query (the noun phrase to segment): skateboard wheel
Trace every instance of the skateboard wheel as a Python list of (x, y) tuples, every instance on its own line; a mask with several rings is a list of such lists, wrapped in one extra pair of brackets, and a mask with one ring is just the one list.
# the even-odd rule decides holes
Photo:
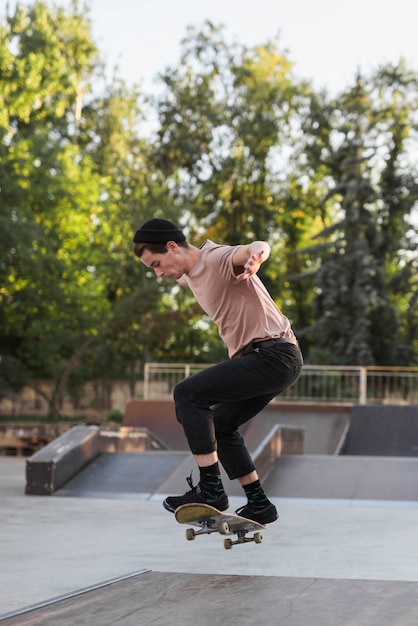
[(227, 535), (229, 532), (229, 526), (227, 522), (223, 522), (219, 524), (218, 529), (219, 533), (222, 535)]
[(196, 535), (195, 534), (195, 530), (191, 528), (187, 528), (185, 532), (186, 536), (186, 539), (190, 541), (190, 540), (194, 540)]
[(254, 534), (254, 539), (255, 543), (259, 544), (263, 542), (263, 537), (261, 533), (258, 532)]
[(232, 539), (228, 538), (224, 540), (224, 547), (227, 551), (228, 550), (232, 549), (233, 545)]

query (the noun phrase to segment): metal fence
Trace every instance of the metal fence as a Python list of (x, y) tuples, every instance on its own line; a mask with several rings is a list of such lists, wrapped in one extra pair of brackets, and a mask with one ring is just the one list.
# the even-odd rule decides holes
[[(418, 368), (359, 366), (325, 366), (305, 365), (300, 378), (295, 385), (273, 401), (278, 402), (310, 403), (375, 404), (418, 404)], [(182, 379), (209, 366), (201, 364), (177, 364), (149, 363), (145, 365), (144, 384), (144, 399), (162, 399), (171, 398), (174, 386)]]

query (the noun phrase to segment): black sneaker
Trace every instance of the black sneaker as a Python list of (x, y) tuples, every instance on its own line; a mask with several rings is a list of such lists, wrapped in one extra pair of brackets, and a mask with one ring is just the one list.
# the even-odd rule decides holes
[(225, 492), (218, 497), (210, 500), (205, 498), (202, 494), (199, 484), (194, 487), (191, 476), (187, 477), (187, 481), (191, 489), (182, 496), (170, 496), (165, 499), (163, 503), (164, 508), (170, 512), (174, 513), (178, 507), (185, 504), (196, 503), (207, 504), (221, 511), (226, 510), (229, 506), (228, 496)]
[(266, 507), (258, 511), (251, 509), (248, 504), (235, 511), (236, 515), (252, 520), (264, 525), (265, 524), (271, 523), (277, 520), (279, 516), (276, 507), (271, 503)]

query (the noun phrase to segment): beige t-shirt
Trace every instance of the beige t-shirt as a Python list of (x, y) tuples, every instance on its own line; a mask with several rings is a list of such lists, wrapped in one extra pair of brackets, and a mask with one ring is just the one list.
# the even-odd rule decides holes
[(217, 245), (208, 239), (201, 247), (201, 259), (188, 274), (184, 274), (178, 281), (181, 285), (186, 285), (190, 288), (199, 304), (217, 326), (220, 336), (227, 346), (230, 358), (239, 356), (245, 347), (252, 342), (274, 337), (282, 337), (296, 341), (288, 319), (283, 315), (256, 274), (245, 280), (239, 282), (236, 278), (232, 260), (236, 251), (240, 246)]

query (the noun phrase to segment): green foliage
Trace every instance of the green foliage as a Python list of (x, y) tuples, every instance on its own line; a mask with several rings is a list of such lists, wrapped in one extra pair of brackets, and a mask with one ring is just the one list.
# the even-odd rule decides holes
[[(261, 269), (262, 277), (277, 303), (290, 318), (301, 341), (306, 361), (327, 363), (410, 365), (417, 361), (418, 350), (416, 209), (417, 205), (417, 74), (403, 63), (384, 66), (366, 78), (360, 77), (334, 101), (294, 78), (291, 62), (274, 41), (252, 48), (225, 41), (223, 29), (207, 22), (200, 29), (188, 28), (179, 63), (162, 74), (163, 92), (155, 104), (135, 87), (130, 89), (116, 75), (110, 84), (103, 82), (99, 52), (91, 36), (88, 10), (74, 2), (66, 10), (37, 0), (0, 25), (0, 395), (16, 391), (31, 378), (52, 378), (56, 382), (49, 412), (59, 416), (63, 393), (88, 380), (126, 377), (133, 380), (142, 375), (144, 363), (150, 360), (212, 362), (227, 357), (216, 331), (187, 290), (156, 278), (132, 254), (132, 235), (142, 222), (157, 215), (181, 223), (196, 245), (206, 238), (233, 244), (266, 238), (272, 245), (272, 256)], [(152, 138), (144, 131), (150, 107), (159, 115), (159, 127)]]
[(123, 420), (123, 413), (118, 409), (112, 409), (108, 414), (106, 422), (121, 424)]
[[(328, 191), (322, 200), (325, 214), (329, 205), (333, 206), (334, 218), (314, 237), (321, 243), (306, 251), (321, 261), (315, 273), (314, 322), (311, 327), (316, 345), (310, 356), (316, 362), (347, 364), (411, 365), (417, 338), (399, 305), (400, 301), (393, 288), (399, 274), (412, 283), (417, 279), (413, 271), (405, 272), (406, 267), (416, 264), (416, 238), (408, 224), (417, 201), (417, 181), (407, 148), (416, 128), (417, 77), (406, 74), (401, 65), (390, 71), (391, 77), (388, 81), (389, 68), (379, 71), (367, 81), (359, 78), (353, 88), (328, 105), (326, 123), (323, 117), (320, 126), (314, 117), (306, 131), (313, 137), (306, 151), (311, 167), (320, 159), (319, 171), (328, 182)], [(325, 352), (321, 345), (322, 340), (327, 347)]]
[(174, 198), (191, 212), (190, 225), (198, 232), (203, 228), (208, 237), (233, 244), (255, 238), (264, 238), (278, 229), (277, 214), (280, 197), (271, 180), (271, 163), (279, 147), (291, 137), (292, 124), (305, 86), (296, 84), (292, 76), (290, 63), (274, 43), (250, 49), (236, 44), (228, 46), (222, 37), (222, 30), (207, 22), (201, 32), (189, 29), (180, 66), (166, 71), (162, 78), (167, 90), (158, 103), (160, 125), (156, 164), (171, 178)]
[(28, 373), (20, 360), (10, 355), (0, 356), (0, 399), (6, 396), (6, 391), (19, 392), (28, 380)]

